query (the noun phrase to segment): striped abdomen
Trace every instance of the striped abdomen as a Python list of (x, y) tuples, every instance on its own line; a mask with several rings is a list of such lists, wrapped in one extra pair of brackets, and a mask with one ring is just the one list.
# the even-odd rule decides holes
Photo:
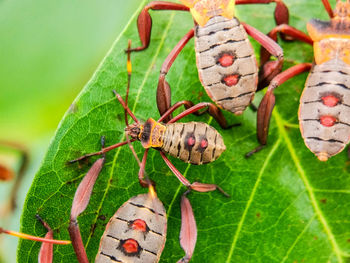
[(167, 128), (164, 135), (163, 144), (161, 148), (162, 151), (191, 164), (200, 164), (212, 162), (217, 159), (226, 148), (220, 134), (212, 127), (205, 123), (199, 122), (190, 122), (188, 123), (174, 123), (165, 125)]
[(100, 263), (108, 262), (111, 263), (119, 262), (128, 263), (153, 263), (158, 262), (166, 240), (166, 234), (167, 222), (165, 210), (163, 205), (158, 198), (151, 198), (149, 194), (141, 194), (130, 199), (122, 205), (110, 220), (102, 237), (100, 243), (100, 247), (95, 262)]
[(350, 139), (350, 67), (340, 59), (333, 59), (319, 65), (314, 65), (309, 76), (304, 90), (301, 99), (299, 111), (299, 121), (302, 135), (308, 148), (317, 155), (320, 160), (325, 161), (330, 157), (343, 150)]
[(252, 100), (257, 87), (258, 75), (258, 69), (253, 49), (250, 43), (246, 32), (241, 24), (236, 18), (228, 19), (221, 16), (216, 16), (211, 18), (204, 27), (196, 26), (195, 35), (195, 47), (199, 77), (208, 94), (217, 105), (238, 115), (242, 113)]

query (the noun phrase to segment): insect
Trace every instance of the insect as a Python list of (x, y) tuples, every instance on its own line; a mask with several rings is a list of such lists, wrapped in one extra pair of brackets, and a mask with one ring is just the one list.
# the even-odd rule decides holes
[[(88, 262), (77, 221), (77, 217), (84, 211), (88, 204), (94, 183), (103, 166), (106, 152), (128, 143), (139, 164), (139, 181), (141, 186), (150, 188), (150, 194), (133, 197), (122, 206), (111, 219), (101, 240), (100, 248), (96, 258), (96, 262), (107, 260), (115, 261), (129, 258), (128, 262), (158, 262), (162, 250), (165, 242), (166, 223), (164, 207), (156, 197), (151, 181), (145, 177), (145, 167), (148, 149), (152, 147), (159, 149), (162, 157), (171, 170), (177, 177), (189, 190), (182, 196), (181, 205), (182, 223), (180, 235), (180, 242), (186, 254), (179, 262), (188, 262), (193, 254), (197, 236), (196, 225), (191, 205), (186, 196), (190, 189), (201, 192), (220, 190), (223, 194), (227, 195), (220, 187), (214, 184), (207, 184), (196, 182), (191, 184), (171, 163), (164, 153), (164, 151), (187, 162), (195, 164), (207, 163), (216, 159), (226, 149), (221, 136), (215, 129), (206, 124), (195, 122), (187, 124), (172, 123), (185, 116), (208, 106), (208, 103), (203, 103), (192, 106), (192, 102), (184, 101), (175, 104), (157, 122), (150, 118), (142, 125), (127, 106), (127, 101), (131, 76), (131, 67), (130, 52), (128, 52), (127, 66), (128, 76), (127, 95), (125, 101), (115, 92), (117, 98), (125, 110), (126, 133), (127, 137), (126, 141), (104, 148), (104, 138), (102, 138), (102, 149), (98, 152), (88, 154), (70, 162), (77, 162), (94, 155), (103, 155), (93, 165), (78, 187), (72, 205), (69, 231), (74, 249), (79, 262)], [(142, 145), (146, 149), (142, 161), (139, 161), (131, 143), (136, 140), (140, 140)], [(165, 124), (160, 123), (162, 120), (181, 105), (186, 105), (188, 109)], [(126, 112), (132, 117), (135, 122), (132, 126), (128, 124)], [(132, 44), (129, 40), (128, 50)], [(152, 241), (148, 241), (148, 235)], [(135, 257), (135, 261), (130, 260)], [(127, 138), (130, 134), (131, 139)]]
[[(128, 85), (126, 98), (125, 102), (120, 95), (114, 91), (117, 98), (125, 111), (125, 121), (126, 125), (125, 132), (127, 136), (127, 140), (108, 147), (103, 147), (101, 151), (84, 155), (69, 162), (72, 163), (80, 161), (92, 156), (103, 154), (111, 150), (137, 140), (140, 141), (145, 150), (142, 162), (140, 162), (139, 181), (142, 186), (148, 187), (148, 182), (144, 181), (144, 170), (149, 149), (152, 148), (157, 149), (165, 162), (181, 182), (186, 186), (193, 190), (200, 191), (212, 191), (216, 189), (223, 191), (220, 187), (212, 184), (204, 184), (197, 182), (191, 184), (174, 166), (166, 156), (165, 152), (186, 162), (197, 165), (211, 162), (217, 159), (226, 148), (221, 135), (212, 127), (205, 123), (198, 122), (182, 123), (174, 123), (182, 118), (190, 114), (195, 113), (204, 108), (210, 107), (211, 103), (203, 102), (193, 106), (193, 103), (189, 101), (181, 101), (176, 103), (156, 121), (150, 118), (144, 123), (140, 122), (131, 111), (127, 105), (127, 101), (130, 85), (131, 67), (130, 52), (128, 52), (127, 66), (128, 72)], [(182, 105), (184, 105), (187, 109), (166, 123), (161, 123), (165, 118)], [(219, 111), (209, 111), (209, 114), (213, 116), (218, 122), (225, 123), (222, 113)], [(129, 126), (126, 113), (136, 122)], [(129, 41), (128, 51), (130, 51), (131, 42)], [(130, 135), (130, 142), (128, 137)], [(132, 146), (130, 146), (133, 152)]]
[(20, 144), (13, 142), (0, 140), (0, 147), (6, 150), (6, 155), (12, 155), (12, 151), (16, 156), (16, 158), (20, 160), (19, 165), (18, 171), (14, 171), (13, 169), (6, 165), (0, 163), (0, 181), (6, 182), (10, 181), (14, 181), (8, 200), (8, 201), (3, 210), (0, 214), (4, 213), (5, 214), (9, 212), (13, 212), (16, 207), (16, 199), (18, 190), (21, 182), (23, 178), (28, 165), (29, 160), (29, 156), (28, 152), (25, 147)]
[(158, 262), (166, 240), (166, 235), (167, 221), (164, 206), (156, 196), (152, 196), (152, 189), (149, 194), (141, 194), (133, 197), (122, 205), (110, 220), (101, 239), (99, 250), (97, 254), (95, 262), (103, 262), (107, 260), (111, 261), (115, 259), (122, 261), (126, 261), (131, 258), (136, 258), (141, 262)]
[[(124, 203), (111, 218), (100, 241), (100, 245), (96, 257), (95, 262), (143, 262), (147, 263), (158, 262), (166, 241), (167, 220), (165, 210), (163, 204), (157, 197), (150, 180), (147, 180), (149, 189), (149, 193), (136, 195)], [(88, 263), (88, 259), (81, 236), (78, 223), (77, 218), (86, 208), (89, 202), (94, 184), (102, 168), (105, 156), (95, 162), (81, 182), (78, 187), (74, 197), (71, 212), (69, 231), (73, 246), (80, 263)], [(186, 196), (187, 192), (182, 196), (181, 205), (182, 223), (180, 235), (180, 242), (186, 253), (185, 257), (178, 262), (188, 262), (190, 259), (194, 250), (197, 234), (196, 225), (191, 205)]]
[[(301, 73), (310, 71), (309, 75), (305, 84), (305, 88), (300, 99), (299, 116), (299, 122), (301, 133), (307, 147), (317, 156), (320, 161), (326, 161), (331, 157), (342, 151), (349, 141), (350, 137), (350, 123), (349, 116), (350, 112), (349, 107), (348, 90), (350, 86), (350, 59), (349, 52), (350, 42), (349, 38), (350, 32), (350, 0), (344, 2), (337, 0), (335, 9), (333, 11), (328, 0), (322, 0), (325, 8), (330, 17), (330, 21), (321, 21), (313, 18), (307, 25), (309, 36), (302, 32), (288, 25), (281, 25), (272, 30), (269, 34), (273, 39), (277, 40), (276, 33), (281, 32), (294, 38), (314, 46), (314, 63), (304, 63), (296, 65), (284, 71), (278, 75), (272, 80), (262, 101), (259, 107), (258, 115), (264, 116), (257, 122), (259, 141), (266, 142), (271, 114), (275, 103), (274, 89), (289, 79)], [(267, 60), (270, 55), (266, 55), (266, 51), (262, 49), (262, 56)]]
[[(164, 80), (174, 61), (180, 52), (192, 37), (195, 37), (195, 48), (199, 78), (207, 93), (218, 106), (239, 116), (251, 102), (257, 89), (264, 88), (275, 75), (281, 71), (283, 60), (283, 51), (274, 41), (253, 27), (240, 21), (234, 16), (235, 4), (269, 3), (276, 2), (275, 19), (277, 24), (288, 23), (289, 16), (287, 8), (283, 2), (278, 0), (181, 0), (182, 4), (162, 1), (154, 1), (147, 5), (138, 16), (137, 25), (142, 46), (134, 48), (131, 51), (140, 51), (145, 49), (149, 46), (152, 26), (152, 20), (148, 10), (169, 10), (190, 11), (196, 24), (178, 43), (173, 49), (165, 60), (161, 68), (157, 91), (157, 105), (161, 116), (171, 107), (171, 95), (169, 83)], [(247, 33), (256, 40), (278, 59), (275, 61), (271, 61), (262, 66), (258, 77), (258, 68), (253, 49), (248, 39)], [(212, 104), (211, 108), (216, 107)]]

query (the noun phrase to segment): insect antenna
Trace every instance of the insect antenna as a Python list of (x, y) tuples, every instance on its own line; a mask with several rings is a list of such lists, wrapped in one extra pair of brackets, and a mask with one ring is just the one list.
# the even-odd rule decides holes
[(117, 98), (120, 103), (123, 107), (136, 123), (140, 123), (138, 119), (136, 117), (132, 112), (128, 106), (127, 106), (125, 102), (122, 98), (120, 94), (118, 94), (114, 89), (113, 92)]
[[(103, 147), (100, 151), (92, 153), (87, 154), (76, 159), (69, 161), (69, 163), (72, 163), (84, 160), (89, 157), (103, 154), (113, 149), (117, 148), (126, 144), (129, 144), (134, 141), (137, 140), (136, 138), (130, 139), (127, 136), (127, 140), (107, 147)], [(125, 102), (120, 95), (114, 89), (113, 92), (117, 98), (118, 100), (125, 110), (126, 113), (130, 115), (137, 125), (140, 123), (133, 113), (131, 111)], [(130, 67), (128, 65), (128, 69), (130, 69), (130, 71), (128, 70), (128, 76), (128, 86), (130, 86), (130, 80), (131, 74), (131, 63), (127, 63), (130, 64)], [(126, 118), (125, 116), (126, 125), (128, 126), (127, 116)], [(137, 157), (138, 163), (139, 161)], [(130, 61), (129, 58), (128, 61)]]
[(0, 227), (0, 234), (2, 234), (2, 233), (18, 237), (24, 239), (40, 242), (44, 242), (53, 244), (66, 245), (71, 244), (71, 241), (67, 240), (58, 240), (50, 238), (43, 237), (39, 237), (26, 234), (14, 231), (7, 230)]
[[(130, 88), (131, 76), (132, 70), (132, 66), (130, 56), (131, 50), (130, 52), (131, 46), (131, 40), (128, 40), (127, 57), (127, 72), (128, 76), (127, 83), (127, 88), (125, 98), (125, 103), (127, 107), (128, 105), (128, 97)], [(130, 125), (128, 123), (127, 112), (125, 109), (125, 120), (126, 126)]]
[[(126, 141), (122, 142), (106, 147), (103, 146), (101, 150), (97, 152), (87, 154), (69, 162), (72, 163), (83, 160), (92, 156), (98, 155), (102, 155), (107, 152), (113, 149), (117, 148), (126, 144), (128, 144), (130, 149), (140, 168), (139, 173), (139, 178), (141, 185), (145, 187), (149, 187), (152, 183), (145, 172), (145, 163), (148, 151), (148, 149), (145, 150), (144, 157), (142, 161), (138, 157), (131, 143), (137, 140), (138, 129), (138, 125), (140, 125), (140, 122), (132, 112), (128, 106), (128, 98), (130, 87), (132, 67), (130, 56), (131, 50), (131, 43), (130, 39), (128, 43), (127, 56), (127, 75), (128, 73), (127, 87), (125, 101), (123, 99), (120, 94), (118, 94), (114, 89), (113, 92), (120, 103), (124, 109), (125, 116), (126, 132)], [(128, 119), (128, 113), (135, 122), (134, 124), (129, 126)], [(132, 140), (129, 137), (129, 131), (133, 132)]]
[[(128, 114), (138, 123), (138, 121), (136, 117), (129, 113), (132, 113), (130, 109), (128, 113), (128, 111), (129, 107), (128, 106), (128, 99), (130, 87), (132, 70), (132, 65), (130, 56), (131, 52), (131, 40), (128, 40), (127, 57), (127, 72), (128, 74), (127, 87), (125, 99), (125, 106), (127, 107), (124, 107), (125, 112), (125, 123), (127, 128), (129, 126), (128, 119)], [(147, 174), (145, 171), (145, 168), (144, 161), (141, 162), (133, 146), (130, 141), (128, 132), (126, 132), (126, 139), (128, 143), (130, 149), (140, 168), (139, 174), (143, 174), (146, 178), (142, 180), (145, 180), (148, 185), (149, 189), (153, 188), (152, 183)], [(147, 151), (146, 149), (145, 155), (147, 156), (148, 149)], [(123, 103), (121, 104), (124, 106)], [(150, 192), (152, 192), (151, 189)]]
[[(127, 72), (128, 76), (127, 77), (127, 88), (125, 98), (125, 103), (126, 107), (124, 107), (125, 117), (125, 123), (127, 128), (129, 126), (128, 119), (128, 110), (127, 112), (128, 104), (128, 98), (130, 87), (131, 78), (132, 70), (132, 66), (130, 56), (131, 50), (130, 52), (131, 46), (131, 41), (129, 38), (128, 42), (127, 55)], [(134, 149), (134, 148), (130, 142), (129, 136), (128, 132), (125, 132), (126, 136), (126, 139), (128, 143), (129, 147), (138, 163), (138, 164), (141, 168), (141, 162), (137, 155), (135, 150)]]

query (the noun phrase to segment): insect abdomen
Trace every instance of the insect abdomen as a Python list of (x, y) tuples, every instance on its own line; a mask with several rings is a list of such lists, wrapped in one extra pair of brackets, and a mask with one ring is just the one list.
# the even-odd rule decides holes
[(100, 243), (100, 247), (95, 262), (100, 263), (110, 262), (147, 263), (154, 263), (158, 262), (166, 240), (166, 233), (167, 223), (165, 210), (163, 205), (157, 197), (151, 198), (149, 194), (141, 194), (130, 199), (122, 205), (110, 220), (102, 237)]
[(320, 160), (325, 161), (330, 157), (343, 150), (350, 139), (350, 67), (340, 59), (333, 59), (319, 65), (314, 65), (308, 78), (301, 100), (299, 111), (299, 121), (302, 135), (308, 148), (317, 155)]
[(199, 164), (212, 162), (217, 159), (226, 148), (220, 134), (212, 127), (202, 122), (191, 122), (187, 123), (178, 123), (166, 124), (167, 128), (164, 137), (164, 143), (161, 149), (162, 151), (191, 164)]
[(209, 96), (221, 107), (238, 115), (242, 113), (252, 100), (257, 87), (258, 75), (258, 69), (253, 49), (248, 39), (247, 34), (243, 27), (237, 19), (228, 19), (221, 16), (215, 16), (209, 20), (205, 27), (196, 26), (195, 37), (195, 47), (199, 77)]

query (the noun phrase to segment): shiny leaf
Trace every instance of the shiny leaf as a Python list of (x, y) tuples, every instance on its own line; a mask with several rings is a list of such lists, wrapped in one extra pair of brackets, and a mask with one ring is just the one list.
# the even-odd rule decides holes
[[(172, 158), (173, 163), (190, 180), (218, 184), (231, 195), (228, 199), (218, 192), (206, 193), (191, 193), (188, 197), (192, 204), (198, 227), (198, 240), (191, 262), (350, 262), (350, 190), (349, 163), (346, 150), (322, 164), (306, 147), (301, 137), (297, 117), (299, 100), (307, 74), (303, 74), (286, 83), (276, 90), (276, 106), (273, 113), (268, 144), (263, 150), (246, 160), (243, 155), (256, 146), (256, 113), (248, 108), (240, 118), (225, 113), (230, 122), (241, 122), (242, 126), (223, 131), (209, 116), (187, 116), (185, 121), (195, 120), (208, 122), (220, 131), (224, 138), (227, 149), (218, 160), (210, 164), (199, 166), (186, 164)], [(105, 134), (107, 146), (124, 140), (124, 110), (112, 94), (113, 88), (124, 96), (127, 82), (125, 49), (128, 39), (132, 39), (134, 47), (139, 44), (135, 18), (144, 4), (140, 2), (140, 6), (124, 29), (95, 73), (65, 115), (48, 150), (47, 154), (28, 194), (22, 218), (22, 231), (44, 236), (44, 229), (35, 219), (34, 214), (39, 213), (54, 229), (55, 238), (65, 239), (69, 238), (67, 230), (71, 204), (77, 186), (95, 159), (80, 167), (76, 165), (67, 165), (67, 161), (100, 149), (100, 137)], [(78, 218), (83, 239), (90, 261), (94, 260), (99, 244), (99, 240), (109, 219), (121, 204), (136, 194), (147, 191), (139, 186), (137, 178), (138, 166), (127, 146), (108, 153), (105, 167), (97, 180), (88, 209)], [(158, 118), (155, 97), (159, 71), (162, 63), (172, 48), (194, 23), (187, 12), (152, 11), (153, 28), (151, 45), (146, 51), (132, 54), (133, 71), (129, 104), (131, 108), (140, 119)], [(160, 262), (175, 262), (184, 255), (179, 243), (180, 219), (180, 198), (185, 189), (172, 174), (155, 149), (151, 150), (146, 168), (147, 173), (157, 184), (158, 195), (166, 207), (168, 218), (168, 237)], [(188, 98), (196, 102), (209, 100), (198, 79), (192, 40), (180, 54), (167, 77), (172, 89), (173, 102)], [(291, 16), (289, 24), (305, 31), (307, 21), (313, 17), (328, 19), (321, 1), (286, 0)], [(273, 14), (274, 4), (241, 6), (236, 7), (238, 17), (266, 33), (274, 27)], [(285, 68), (299, 63), (312, 61), (312, 47), (296, 42), (280, 41), (285, 53)], [(40, 244), (22, 240), (18, 250), (19, 262), (32, 262), (36, 260)], [(55, 262), (71, 262), (76, 260), (72, 247), (55, 246)], [(137, 141), (134, 146), (140, 157), (144, 150)], [(259, 91), (254, 102), (257, 106), (263, 96)], [(252, 40), (254, 48), (258, 51), (259, 46)]]

